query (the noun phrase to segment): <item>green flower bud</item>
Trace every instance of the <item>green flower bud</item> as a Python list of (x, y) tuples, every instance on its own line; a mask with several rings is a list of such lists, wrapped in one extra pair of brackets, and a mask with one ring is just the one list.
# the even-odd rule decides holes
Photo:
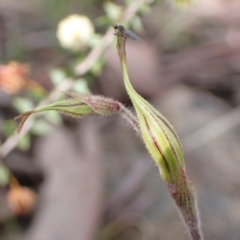
[(122, 65), (124, 82), (127, 92), (134, 106), (138, 118), (141, 135), (146, 147), (153, 158), (159, 167), (161, 176), (165, 181), (169, 183), (173, 183), (177, 182), (181, 170), (184, 165), (184, 162), (182, 150), (179, 139), (172, 126), (155, 108), (138, 94), (133, 88), (129, 79), (126, 61), (125, 47), (125, 43), (126, 37), (117, 32), (118, 40), (117, 46), (120, 59)]
[(34, 110), (26, 112), (14, 118), (16, 119), (14, 120), (21, 119), (17, 130), (18, 134), (20, 132), (25, 122), (28, 118), (32, 114), (41, 112), (54, 110), (66, 115), (77, 118), (81, 118), (86, 116), (93, 115), (105, 116), (115, 114), (121, 109), (121, 104), (118, 102), (111, 99), (100, 96), (88, 95), (80, 95), (69, 92), (66, 93), (72, 98), (53, 103), (43, 107), (38, 108)]

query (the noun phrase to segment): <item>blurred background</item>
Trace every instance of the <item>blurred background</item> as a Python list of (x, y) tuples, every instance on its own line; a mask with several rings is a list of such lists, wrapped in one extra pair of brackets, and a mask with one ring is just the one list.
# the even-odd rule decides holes
[(203, 232), (207, 240), (238, 240), (240, 235), (240, 147), (240, 2), (236, 0), (197, 0), (190, 2), (182, 0), (129, 0), (123, 1), (77, 0), (34, 0), (0, 0), (0, 228), (0, 239), (53, 240), (115, 240), (156, 239), (181, 240), (188, 239), (187, 233), (164, 183), (160, 178), (157, 168), (145, 149), (141, 141), (125, 120), (117, 116), (103, 118), (93, 117), (77, 120), (52, 112), (36, 115), (27, 120), (20, 135), (15, 134), (17, 123), (13, 118), (25, 111), (65, 98), (63, 91), (70, 90), (79, 93), (93, 93), (112, 97), (131, 108), (131, 103), (124, 88), (112, 25), (120, 23), (139, 35), (143, 41), (127, 40), (127, 56), (131, 80), (136, 90), (170, 120), (180, 137), (184, 149), (187, 172), (195, 188), (201, 215)]

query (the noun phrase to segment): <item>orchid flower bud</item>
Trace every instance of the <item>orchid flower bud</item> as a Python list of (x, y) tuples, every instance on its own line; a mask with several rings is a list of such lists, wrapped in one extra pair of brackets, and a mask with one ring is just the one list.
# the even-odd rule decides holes
[(21, 119), (17, 131), (19, 133), (28, 117), (34, 113), (37, 113), (45, 111), (49, 111), (54, 110), (66, 115), (77, 118), (81, 118), (86, 116), (93, 115), (105, 116), (115, 114), (121, 109), (121, 104), (118, 102), (106, 97), (91, 95), (80, 95), (70, 92), (66, 93), (72, 98), (53, 103), (43, 107), (38, 108), (34, 110), (26, 112), (16, 117), (15, 119)]
[(120, 59), (122, 65), (124, 82), (127, 92), (134, 106), (138, 118), (141, 135), (144, 143), (150, 154), (155, 161), (159, 167), (161, 176), (166, 182), (171, 183), (177, 183), (179, 175), (184, 163), (183, 155), (181, 145), (178, 137), (172, 126), (167, 119), (162, 116), (153, 106), (139, 95), (133, 88), (129, 79), (127, 66), (126, 59), (125, 47), (126, 35), (122, 34), (123, 30), (121, 27), (119, 32), (117, 26), (114, 26), (115, 30), (115, 34), (118, 38), (118, 42), (117, 46)]

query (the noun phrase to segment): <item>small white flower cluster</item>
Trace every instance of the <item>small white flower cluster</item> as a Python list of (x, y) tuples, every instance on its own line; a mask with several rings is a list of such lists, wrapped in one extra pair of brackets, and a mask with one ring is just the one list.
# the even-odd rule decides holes
[(57, 37), (62, 47), (73, 51), (78, 51), (84, 49), (88, 44), (94, 33), (94, 27), (92, 23), (88, 17), (79, 15), (77, 14), (73, 14), (75, 15), (71, 15), (64, 19), (59, 22), (57, 32)]

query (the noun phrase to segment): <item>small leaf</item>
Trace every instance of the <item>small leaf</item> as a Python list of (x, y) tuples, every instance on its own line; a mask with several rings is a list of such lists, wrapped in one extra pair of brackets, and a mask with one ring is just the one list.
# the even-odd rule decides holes
[(63, 82), (66, 78), (66, 76), (63, 70), (59, 69), (52, 69), (50, 72), (50, 78), (54, 86), (57, 86)]
[(139, 16), (134, 16), (131, 22), (132, 27), (134, 31), (138, 32), (144, 29), (143, 28), (143, 27), (141, 19)]
[(98, 34), (94, 34), (91, 39), (90, 38), (88, 45), (89, 43), (89, 46), (93, 48), (99, 45), (102, 41), (102, 35)]
[(7, 137), (13, 135), (13, 134), (15, 130), (17, 125), (15, 121), (13, 120), (5, 120), (1, 126), (1, 129), (3, 132)]
[(105, 16), (101, 16), (95, 19), (95, 25), (100, 27), (104, 26), (108, 26), (112, 24), (113, 21), (108, 18), (108, 16), (104, 15)]
[(145, 15), (150, 14), (151, 10), (152, 10), (150, 6), (150, 4), (155, 0), (147, 0), (149, 4), (143, 4), (140, 9), (139, 12), (140, 15)]
[(33, 104), (31, 100), (24, 98), (19, 97), (15, 97), (13, 100), (13, 106), (21, 113), (28, 111), (33, 108)]
[(8, 168), (7, 169), (4, 165), (0, 164), (0, 186), (4, 187), (8, 184), (9, 180), (9, 176), (10, 174)]
[(26, 135), (21, 138), (20, 139), (17, 145), (20, 150), (25, 151), (29, 150), (31, 141), (30, 135), (28, 134)]
[(103, 59), (101, 59), (101, 58), (97, 60), (93, 66), (92, 65), (91, 72), (92, 72), (94, 76), (99, 76), (101, 74), (103, 67), (105, 63)]
[(191, 4), (192, 0), (174, 0), (175, 7), (176, 6), (180, 8), (185, 8), (189, 6)]
[(31, 131), (33, 134), (40, 135), (46, 135), (52, 131), (52, 126), (48, 123), (45, 121), (41, 119), (40, 119), (36, 121), (35, 122), (33, 126)]
[(41, 101), (42, 99), (46, 98), (47, 94), (47, 91), (44, 89), (37, 88), (33, 89), (28, 89), (28, 92), (27, 92), (29, 97), (37, 101)]
[(123, 12), (123, 7), (116, 4), (112, 2), (109, 1), (104, 4), (104, 9), (108, 17), (115, 22), (116, 21), (120, 18)]
[(76, 92), (80, 93), (81, 94), (89, 94), (91, 93), (89, 89), (88, 85), (85, 79), (78, 79), (77, 81), (76, 79), (71, 89)]

